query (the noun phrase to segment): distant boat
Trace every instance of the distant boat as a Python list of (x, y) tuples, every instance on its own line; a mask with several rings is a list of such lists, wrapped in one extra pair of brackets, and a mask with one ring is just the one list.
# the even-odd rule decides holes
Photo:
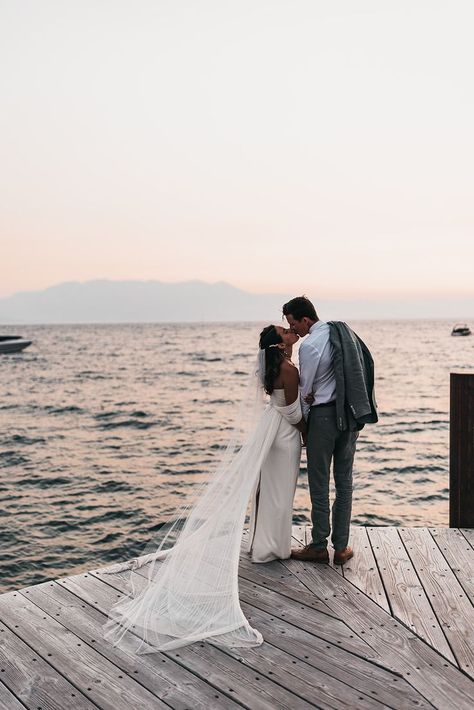
[(0, 334), (0, 353), (14, 353), (19, 352), (31, 345), (32, 341), (24, 339), (20, 336), (15, 335), (1, 336)]
[(453, 328), (451, 332), (452, 337), (453, 336), (467, 336), (471, 335), (471, 331), (467, 324), (456, 324)]

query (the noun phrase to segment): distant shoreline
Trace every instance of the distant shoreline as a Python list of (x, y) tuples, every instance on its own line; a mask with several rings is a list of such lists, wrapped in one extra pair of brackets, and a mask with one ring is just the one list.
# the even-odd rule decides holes
[[(234, 324), (238, 325), (247, 324), (263, 324), (271, 321), (273, 319), (264, 319), (260, 318), (255, 320), (245, 319), (218, 320), (214, 321), (208, 320), (191, 320), (187, 321), (183, 320), (155, 321), (73, 321), (51, 322), (21, 322), (13, 323), (0, 321), (0, 329), (14, 328), (13, 329), (28, 327), (47, 327), (56, 326), (60, 327), (83, 326), (121, 326), (154, 325), (202, 325), (213, 326)], [(372, 317), (358, 318), (356, 317), (344, 319), (353, 322), (411, 322), (415, 323), (430, 322), (445, 322), (450, 324), (456, 321), (456, 317), (445, 317)], [(474, 320), (474, 314), (471, 319), (467, 318), (457, 319), (464, 321)], [(338, 318), (329, 318), (326, 320), (343, 320)]]

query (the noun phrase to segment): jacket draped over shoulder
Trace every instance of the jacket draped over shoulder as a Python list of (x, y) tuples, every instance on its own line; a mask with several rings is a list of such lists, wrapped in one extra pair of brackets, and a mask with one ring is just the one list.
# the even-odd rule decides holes
[(337, 424), (339, 430), (361, 430), (366, 423), (376, 423), (378, 419), (374, 389), (374, 362), (370, 352), (365, 344), (346, 323), (338, 321), (329, 321), (330, 333), (330, 340), (333, 350), (333, 363), (336, 382), (336, 406)]

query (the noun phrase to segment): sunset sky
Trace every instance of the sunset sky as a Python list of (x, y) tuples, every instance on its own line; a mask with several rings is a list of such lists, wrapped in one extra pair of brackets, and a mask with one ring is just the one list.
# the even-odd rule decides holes
[(309, 292), (323, 298), (468, 295), (474, 293), (474, 42), (474, 2), (464, 0), (0, 0), (0, 119), (1, 267), (0, 297), (65, 281), (97, 278), (226, 281), (250, 291)]

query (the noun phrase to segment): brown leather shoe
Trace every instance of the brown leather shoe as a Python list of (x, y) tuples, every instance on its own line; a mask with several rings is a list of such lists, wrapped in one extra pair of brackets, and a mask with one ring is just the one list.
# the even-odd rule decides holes
[(298, 560), (305, 561), (310, 561), (320, 563), (329, 563), (329, 556), (327, 548), (318, 549), (311, 545), (308, 545), (303, 548), (292, 549), (291, 553), (291, 557)]
[(346, 562), (353, 557), (353, 551), (352, 547), (348, 546), (343, 549), (338, 551), (336, 550), (334, 554), (334, 564), (338, 565), (342, 565)]

